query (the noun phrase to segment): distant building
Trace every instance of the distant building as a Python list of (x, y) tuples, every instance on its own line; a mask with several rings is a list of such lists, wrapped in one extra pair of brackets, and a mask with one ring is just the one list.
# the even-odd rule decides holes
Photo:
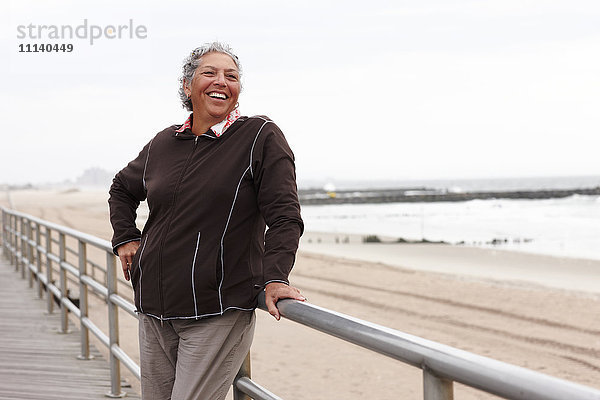
[(85, 170), (82, 175), (77, 178), (75, 182), (77, 186), (94, 187), (109, 187), (115, 174), (114, 172), (107, 171), (102, 168), (94, 167)]

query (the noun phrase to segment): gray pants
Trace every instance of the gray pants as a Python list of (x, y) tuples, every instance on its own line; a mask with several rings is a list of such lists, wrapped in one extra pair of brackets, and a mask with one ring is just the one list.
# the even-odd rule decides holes
[(187, 400), (224, 399), (237, 373), (251, 346), (255, 325), (255, 314), (251, 311), (230, 310), (220, 316), (197, 320), (172, 320), (163, 322), (143, 314), (139, 314), (139, 333), (142, 400)]

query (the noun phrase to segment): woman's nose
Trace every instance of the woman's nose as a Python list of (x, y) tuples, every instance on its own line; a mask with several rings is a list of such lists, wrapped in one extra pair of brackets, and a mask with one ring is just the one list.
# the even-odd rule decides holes
[(225, 86), (226, 84), (224, 73), (217, 73), (215, 79), (215, 84), (222, 86)]

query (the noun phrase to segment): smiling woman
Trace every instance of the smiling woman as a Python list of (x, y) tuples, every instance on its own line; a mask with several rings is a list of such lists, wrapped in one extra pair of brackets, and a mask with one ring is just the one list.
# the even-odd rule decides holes
[(192, 132), (196, 135), (201, 135), (212, 126), (221, 121), (238, 106), (237, 102), (240, 90), (239, 72), (232, 58), (226, 54), (213, 52), (204, 55), (191, 82), (185, 81), (184, 93), (191, 100), (196, 122), (192, 128)]
[[(303, 229), (296, 187), (294, 157), (281, 130), (267, 116), (245, 117), (237, 110), (240, 87), (240, 62), (227, 45), (211, 43), (194, 50), (184, 62), (179, 92), (184, 106), (192, 112), (184, 124), (171, 126), (160, 132), (143, 148), (138, 157), (117, 174), (110, 189), (110, 207), (114, 250), (121, 260), (125, 279), (131, 279), (140, 320), (139, 331), (142, 397), (150, 399), (223, 399), (251, 345), (253, 335), (258, 293), (264, 290), (270, 313), (279, 320), (277, 301), (282, 298), (304, 299), (299, 290), (289, 285), (288, 278)], [(142, 233), (135, 227), (136, 210), (140, 202), (147, 199), (149, 215)]]

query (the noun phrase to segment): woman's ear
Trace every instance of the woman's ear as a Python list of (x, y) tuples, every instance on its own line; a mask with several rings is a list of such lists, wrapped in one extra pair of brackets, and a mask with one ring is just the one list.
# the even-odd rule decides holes
[(184, 92), (188, 99), (191, 95), (191, 89), (188, 81), (184, 79), (183, 85), (184, 89)]

